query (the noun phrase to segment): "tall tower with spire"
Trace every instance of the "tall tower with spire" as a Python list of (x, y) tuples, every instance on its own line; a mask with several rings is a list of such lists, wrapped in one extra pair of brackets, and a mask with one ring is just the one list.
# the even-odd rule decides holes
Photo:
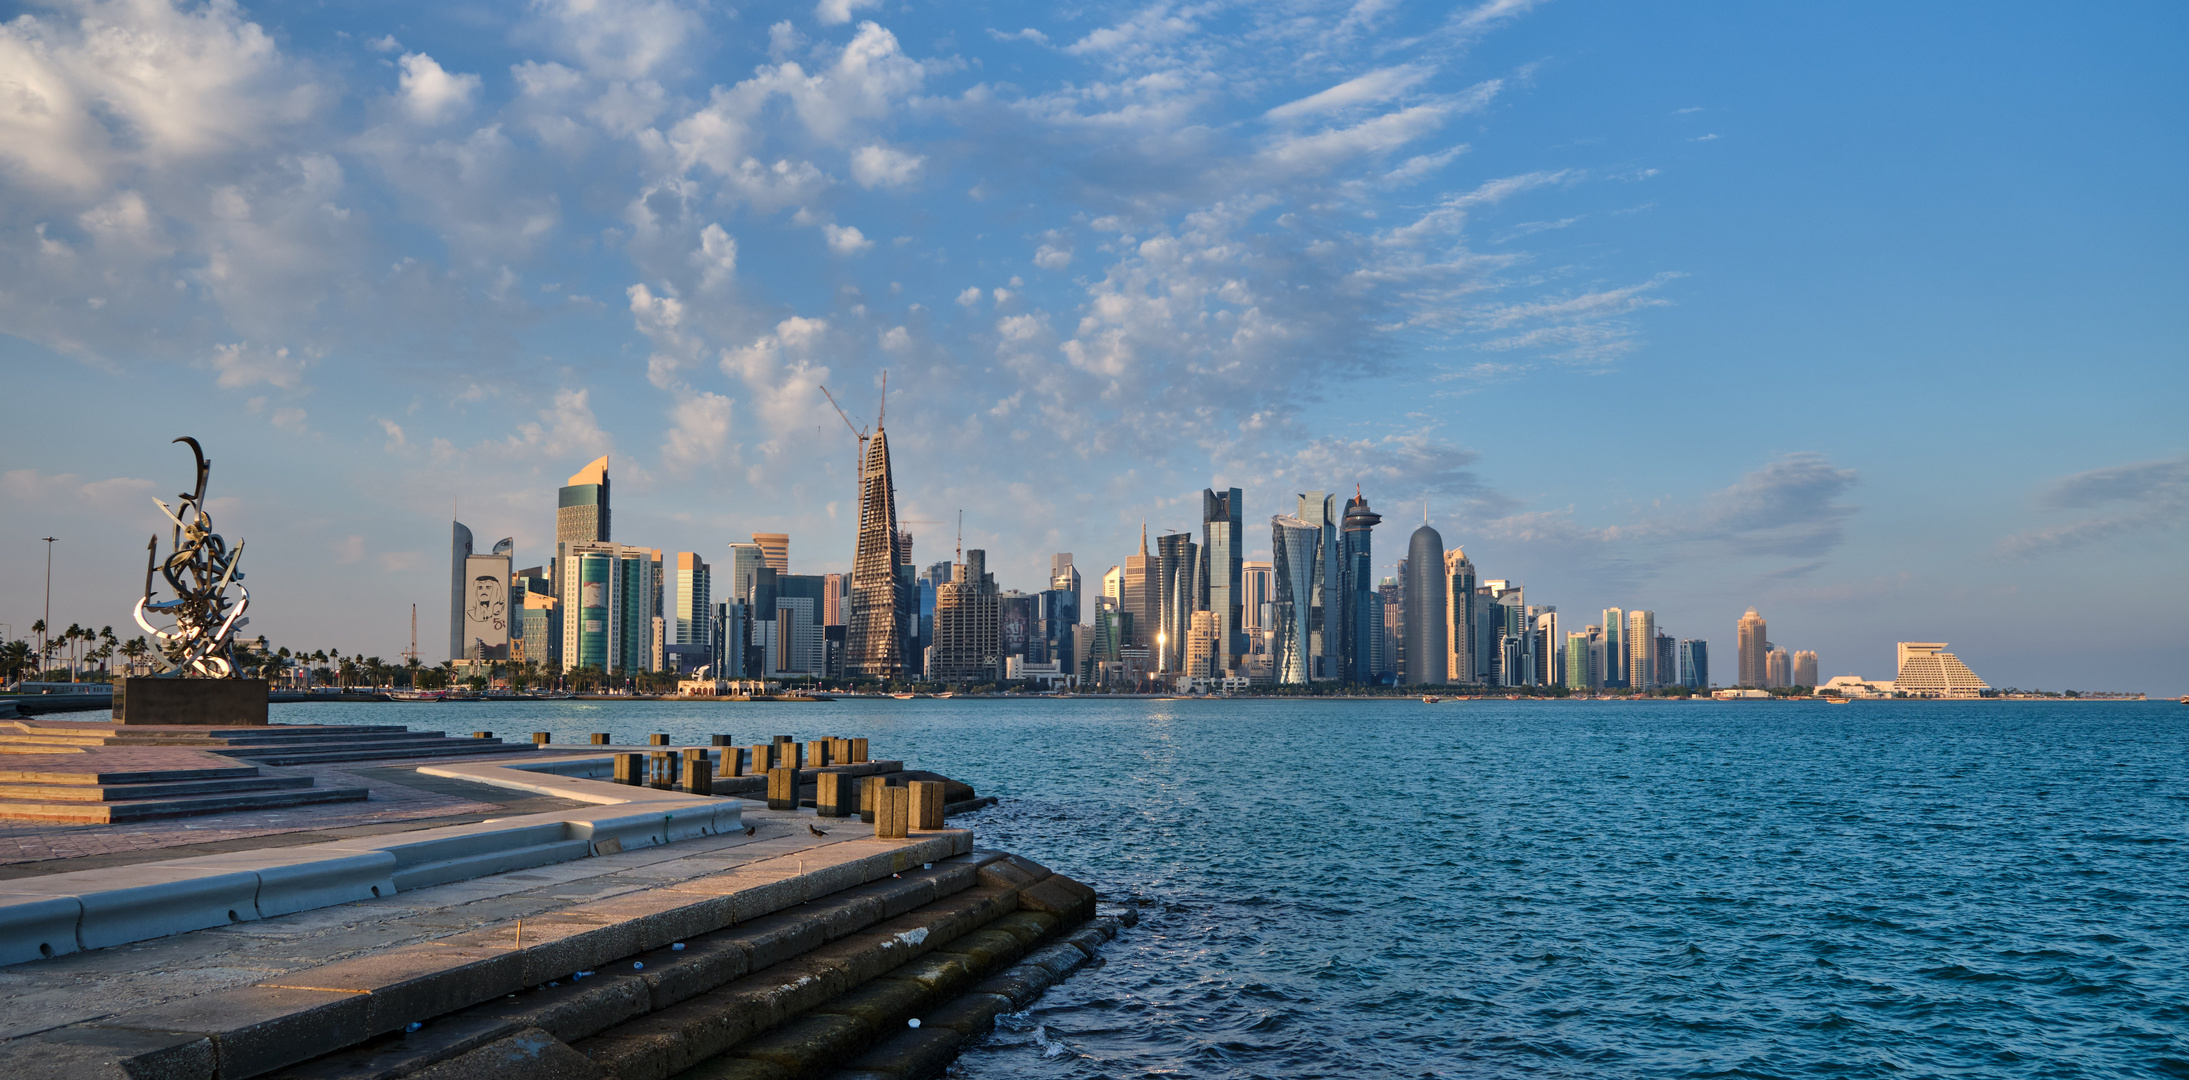
[(892, 680), (903, 678), (906, 672), (905, 632), (909, 598), (898, 569), (906, 554), (894, 499), (893, 476), (885, 432), (879, 418), (860, 468), (859, 528), (850, 584), (850, 613), (846, 628), (845, 668), (851, 675)]
[(1129, 626), (1122, 636), (1124, 645), (1136, 647), (1151, 647), (1156, 637), (1156, 624), (1161, 612), (1160, 563), (1149, 551), (1147, 526), (1144, 520), (1138, 554), (1127, 557), (1124, 567), (1120, 607), (1129, 617)]

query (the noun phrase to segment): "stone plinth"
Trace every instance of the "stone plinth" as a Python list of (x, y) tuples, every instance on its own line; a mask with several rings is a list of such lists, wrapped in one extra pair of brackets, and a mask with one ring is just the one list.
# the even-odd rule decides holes
[(261, 679), (208, 679), (128, 677), (116, 681), (113, 696), (113, 719), (118, 725), (259, 726), (268, 725), (268, 681)]

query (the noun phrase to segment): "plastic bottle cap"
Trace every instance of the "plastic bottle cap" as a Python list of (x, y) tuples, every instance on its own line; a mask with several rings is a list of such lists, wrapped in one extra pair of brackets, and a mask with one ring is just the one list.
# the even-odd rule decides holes
[(921, 1021), (917, 1018), (912, 1018), (908, 1020), (908, 1027), (916, 1029), (921, 1026)]

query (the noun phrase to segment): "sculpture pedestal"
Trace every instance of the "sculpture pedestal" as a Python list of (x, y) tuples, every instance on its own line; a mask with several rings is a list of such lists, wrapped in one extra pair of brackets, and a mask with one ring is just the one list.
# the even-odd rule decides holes
[(261, 679), (205, 679), (129, 677), (116, 681), (113, 697), (113, 722), (124, 725), (264, 726), (268, 724), (268, 681)]

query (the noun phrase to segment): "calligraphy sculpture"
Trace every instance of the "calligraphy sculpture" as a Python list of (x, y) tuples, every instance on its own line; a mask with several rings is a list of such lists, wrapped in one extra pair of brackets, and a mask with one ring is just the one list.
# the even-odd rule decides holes
[[(179, 495), (179, 504), (171, 509), (163, 500), (153, 500), (174, 525), (171, 556), (159, 561), (156, 533), (148, 545), (148, 562), (144, 594), (132, 611), (138, 625), (164, 643), (163, 651), (173, 664), (163, 677), (239, 678), (232, 637), (248, 620), (242, 617), (250, 598), (239, 565), (243, 542), (230, 551), (222, 537), (212, 531), (212, 522), (203, 505), (210, 466), (199, 443), (189, 436), (172, 440), (189, 445), (196, 459), (195, 492)], [(155, 574), (164, 578), (175, 598), (156, 602), (152, 600)], [(163, 629), (147, 619), (147, 613), (174, 621), (171, 629)], [(231, 585), (237, 595), (228, 596)]]

